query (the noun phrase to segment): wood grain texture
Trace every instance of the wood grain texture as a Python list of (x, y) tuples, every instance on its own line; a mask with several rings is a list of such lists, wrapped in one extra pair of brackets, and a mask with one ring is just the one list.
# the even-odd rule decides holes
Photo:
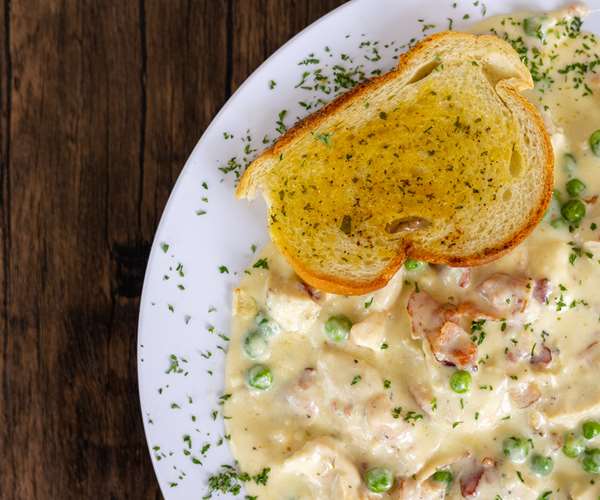
[(200, 135), (226, 99), (267, 56), (306, 25), (343, 2), (337, 0), (0, 0), (0, 273), (0, 389), (0, 479), (2, 499), (160, 499), (145, 441), (139, 411), (136, 372), (136, 329), (141, 285), (152, 237), (174, 181)]

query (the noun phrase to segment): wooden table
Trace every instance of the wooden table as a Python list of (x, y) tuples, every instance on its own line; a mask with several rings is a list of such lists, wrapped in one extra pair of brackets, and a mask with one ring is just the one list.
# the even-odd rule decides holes
[(227, 98), (258, 64), (299, 30), (343, 1), (335, 0), (0, 0), (0, 270), (0, 489), (1, 499), (144, 499), (160, 497), (145, 443), (139, 409), (136, 370), (136, 331), (141, 285), (153, 234), (174, 181), (196, 141)]

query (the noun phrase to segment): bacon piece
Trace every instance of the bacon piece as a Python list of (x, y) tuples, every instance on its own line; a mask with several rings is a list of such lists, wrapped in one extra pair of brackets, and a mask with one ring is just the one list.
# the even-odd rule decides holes
[(476, 493), (478, 487), (481, 479), (484, 473), (484, 469), (481, 465), (477, 465), (472, 471), (465, 475), (460, 478), (460, 488), (462, 496), (465, 498), (472, 496)]
[(458, 284), (460, 288), (466, 288), (470, 285), (471, 281), (471, 269), (469, 268), (461, 268), (461, 272)]
[(473, 366), (476, 361), (477, 349), (476, 345), (472, 342), (468, 333), (455, 323), (449, 321), (444, 323), (439, 331), (428, 336), (432, 351), (437, 360), (445, 364), (462, 368)]
[(493, 307), (496, 312), (501, 313), (513, 314), (523, 312), (527, 305), (531, 292), (532, 287), (529, 279), (520, 277), (515, 277), (505, 274), (497, 273), (484, 280), (477, 288), (482, 297)]
[(600, 343), (599, 341), (593, 341), (584, 349), (580, 352), (578, 357), (587, 363), (591, 364), (595, 361), (596, 357), (596, 351)]
[(297, 384), (299, 388), (305, 390), (312, 386), (315, 380), (316, 376), (316, 369), (311, 367), (304, 368), (304, 370), (298, 380)]
[(446, 320), (459, 324), (466, 320), (470, 321), (479, 319), (494, 320), (501, 319), (497, 315), (491, 314), (483, 311), (471, 302), (464, 302), (455, 307), (455, 306), (446, 307), (445, 313), (446, 312), (445, 316)]
[(331, 406), (335, 413), (339, 414), (343, 414), (344, 416), (349, 417), (352, 415), (353, 405), (352, 403), (345, 403), (341, 401), (335, 399), (331, 401)]
[(516, 351), (510, 350), (506, 352), (506, 359), (512, 363), (516, 363), (519, 362), (522, 358), (521, 351)]
[(302, 281), (300, 285), (303, 289), (314, 301), (318, 303), (321, 299), (322, 295), (321, 291)]
[[(443, 500), (446, 496), (446, 487), (445, 483), (428, 480), (426, 481), (419, 481), (412, 478), (404, 478), (398, 480), (397, 487), (389, 493), (390, 500)], [(380, 494), (366, 497), (358, 497), (362, 500), (380, 498)]]
[(576, 2), (566, 6), (563, 10), (565, 15), (565, 16), (574, 17), (580, 17), (582, 18), (588, 15), (590, 11), (589, 7), (583, 3), (579, 2)]
[(407, 305), (407, 309), (410, 316), (413, 334), (414, 338), (426, 338), (436, 359), (445, 365), (464, 367), (472, 366), (475, 362), (477, 350), (469, 335), (458, 323), (460, 319), (473, 313), (476, 309), (466, 305), (463, 309), (450, 305), (442, 306), (427, 293), (421, 292), (412, 292)]
[(564, 443), (564, 438), (563, 434), (560, 434), (556, 432), (551, 432), (549, 435), (550, 441), (552, 448), (553, 451), (557, 451), (561, 449), (563, 447)]
[(535, 366), (544, 368), (548, 366), (552, 361), (553, 357), (552, 356), (552, 351), (546, 345), (542, 345), (540, 350), (536, 353), (532, 355), (530, 359), (530, 363)]
[(531, 365), (538, 369), (547, 367), (553, 361), (553, 355), (551, 349), (544, 345), (539, 349), (536, 353), (532, 355), (529, 349), (525, 349), (518, 346), (514, 346), (507, 350), (505, 355), (507, 360), (512, 363), (516, 363), (528, 359)]
[(497, 468), (496, 469), (497, 463), (494, 458), (487, 456), (479, 462), (473, 458), (469, 460), (468, 464), (461, 475), (459, 483), (462, 496), (465, 498), (471, 497), (477, 495), (477, 490), (483, 477), (486, 482), (495, 482), (499, 479)]
[(552, 286), (550, 280), (545, 278), (543, 279), (535, 280), (533, 290), (533, 296), (539, 303), (546, 304), (550, 295), (552, 291)]
[(407, 305), (407, 310), (411, 320), (412, 329), (414, 338), (426, 338), (429, 334), (433, 333), (441, 328), (445, 320), (445, 313), (440, 304), (427, 293), (422, 291), (418, 292), (414, 291), (410, 296)]

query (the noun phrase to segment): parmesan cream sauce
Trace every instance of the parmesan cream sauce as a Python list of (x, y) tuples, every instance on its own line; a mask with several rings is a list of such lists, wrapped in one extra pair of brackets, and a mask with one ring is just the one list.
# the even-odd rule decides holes
[[(539, 107), (550, 133), (556, 157), (555, 186), (566, 201), (565, 183), (572, 176), (584, 181), (587, 214), (579, 228), (571, 231), (560, 219), (560, 208), (554, 205), (532, 235), (508, 255), (488, 265), (464, 270), (425, 265), (416, 271), (401, 270), (384, 289), (363, 297), (346, 297), (316, 292), (304, 286), (272, 245), (262, 252), (269, 269), (252, 268), (235, 291), (231, 346), (227, 355), (226, 392), (232, 395), (223, 405), (231, 448), (242, 470), (254, 475), (269, 467), (267, 485), (246, 482), (246, 491), (263, 499), (422, 499), (475, 497), (489, 499), (536, 499), (551, 490), (547, 498), (597, 499), (600, 494), (600, 479), (584, 471), (580, 459), (567, 458), (561, 450), (566, 432), (581, 434), (582, 421), (600, 417), (600, 292), (600, 207), (595, 198), (600, 192), (600, 158), (593, 155), (587, 140), (600, 126), (600, 69), (582, 74), (578, 85), (573, 71), (561, 75), (557, 70), (576, 61), (588, 62), (599, 58), (600, 48), (593, 35), (582, 32), (569, 37), (564, 28), (585, 12), (579, 6), (544, 15), (523, 13), (489, 19), (471, 29), (478, 33), (493, 32), (518, 44), (520, 37), (532, 58), (539, 49), (544, 76), (526, 96)], [(456, 369), (437, 361), (444, 356), (419, 327), (453, 310), (429, 308), (428, 304), (466, 304), (485, 313), (460, 313), (454, 324), (466, 331), (477, 349), (470, 391), (462, 395), (452, 391), (448, 381)], [(263, 311), (282, 331), (266, 338), (261, 359), (252, 361), (244, 352), (245, 335), (257, 329), (256, 314)], [(367, 490), (363, 476), (368, 469), (380, 466), (392, 470), (395, 484), (386, 494), (376, 494)], [(333, 315), (346, 314), (354, 323), (347, 342), (337, 343), (327, 340), (323, 323)], [(525, 463), (515, 464), (503, 455), (502, 441), (511, 435), (529, 440), (533, 447)], [(247, 387), (246, 370), (258, 363), (268, 366), (274, 376), (270, 389), (261, 391)], [(550, 475), (538, 476), (529, 467), (533, 453), (552, 458), (554, 466)], [(539, 18), (545, 41), (524, 33), (523, 19)], [(432, 473), (443, 467), (455, 477), (450, 486), (431, 480)], [(600, 437), (586, 442), (587, 447), (600, 447)], [(574, 155), (576, 166), (568, 161), (567, 153)], [(413, 300), (411, 316), (406, 304)]]

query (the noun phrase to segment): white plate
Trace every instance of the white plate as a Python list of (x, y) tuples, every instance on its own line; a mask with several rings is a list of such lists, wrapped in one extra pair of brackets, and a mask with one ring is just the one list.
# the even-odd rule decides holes
[[(287, 126), (308, 113), (298, 102), (311, 103), (324, 94), (299, 87), (303, 72), (323, 68), (323, 74), (331, 75), (336, 62), (347, 68), (363, 65), (367, 76), (375, 69), (387, 70), (394, 66), (396, 56), (411, 39), (448, 28), (450, 18), (455, 30), (487, 16), (519, 10), (549, 10), (565, 5), (561, 0), (491, 0), (486, 4), (474, 0), (354, 0), (327, 15), (303, 31), (270, 57), (240, 88), (215, 118), (193, 151), (174, 188), (158, 228), (146, 272), (139, 319), (138, 360), (140, 399), (148, 445), (163, 494), (167, 499), (199, 499), (207, 492), (206, 481), (221, 465), (233, 462), (224, 434), (223, 421), (219, 399), (224, 387), (223, 372), (229, 322), (231, 292), (246, 267), (253, 265), (252, 245), (262, 246), (267, 240), (264, 205), (260, 200), (252, 204), (234, 199), (235, 171), (226, 172), (230, 158), (242, 164), (266, 146), (261, 142), (265, 135), (275, 139), (279, 112), (287, 110), (283, 120)], [(584, 28), (600, 31), (600, 17), (597, 12)], [(318, 65), (309, 60), (319, 59)]]

